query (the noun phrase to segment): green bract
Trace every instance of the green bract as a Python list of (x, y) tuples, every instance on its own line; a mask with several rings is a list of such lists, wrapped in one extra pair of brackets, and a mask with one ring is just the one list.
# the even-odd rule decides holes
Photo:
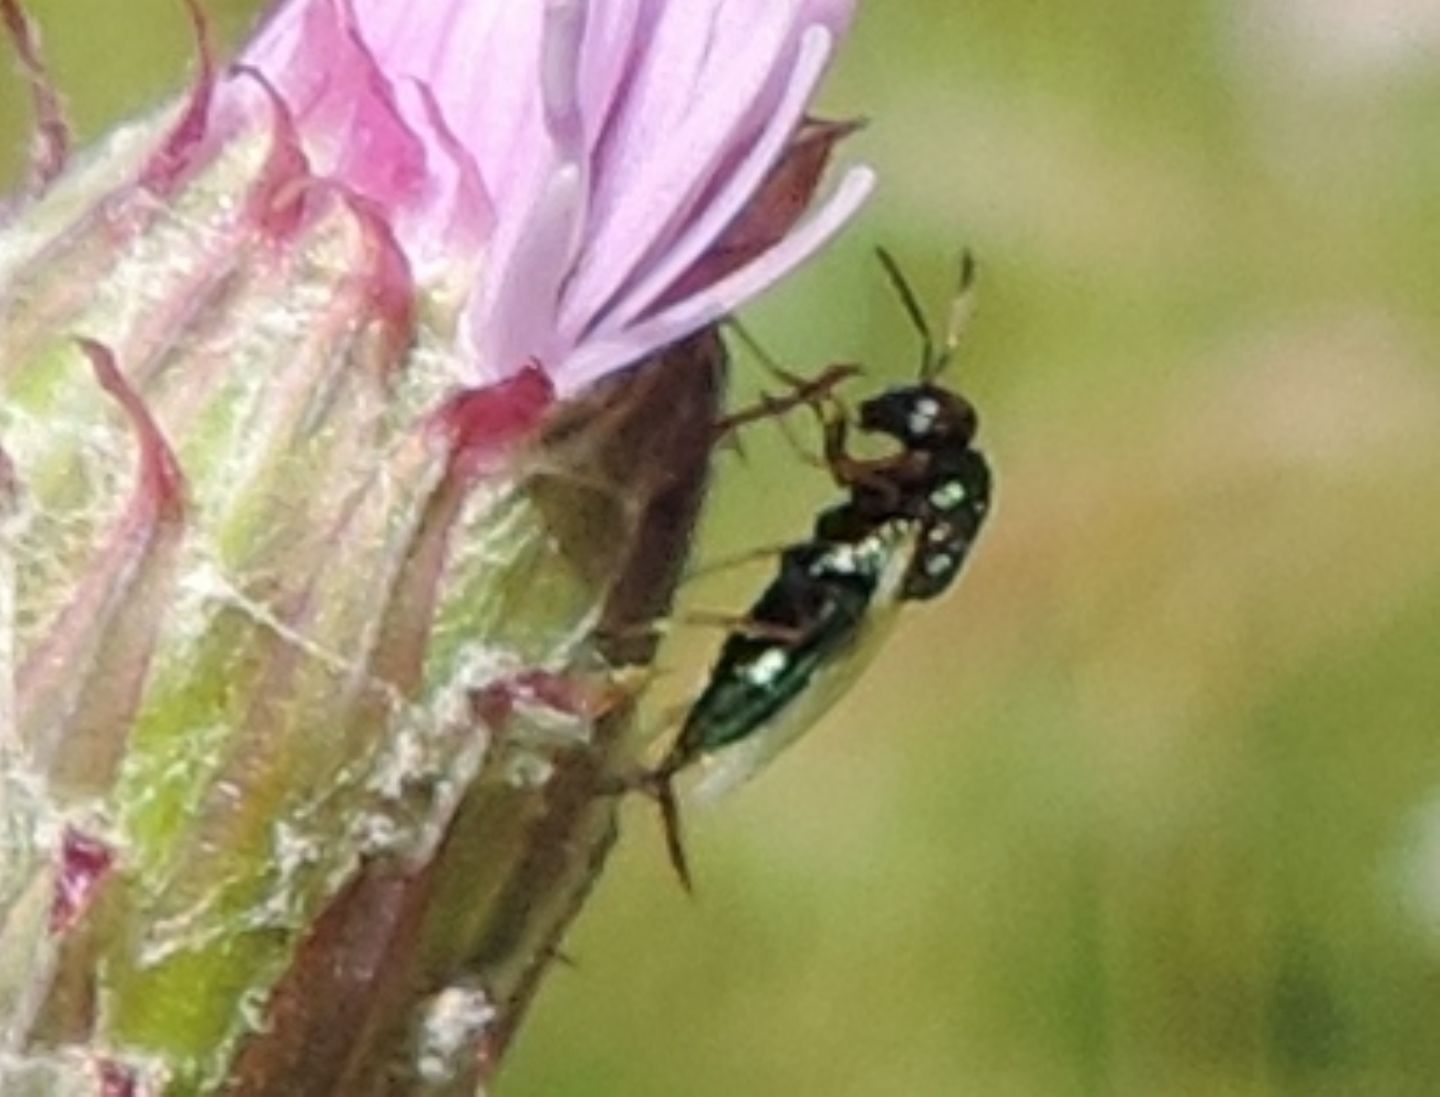
[[(5, 714), (0, 1008), (5, 1092), (91, 1093), (102, 1075), (189, 1092), (374, 1092), (400, 1078), (427, 1092), (468, 1092), (504, 1039), (613, 835), (614, 797), (596, 792), (605, 771), (628, 764), (614, 747), (631, 701), (606, 642), (665, 606), (708, 457), (718, 350), (708, 335), (569, 406), (553, 406), (547, 382), (531, 370), (491, 388), (467, 389), (443, 292), (410, 285), (403, 255), (367, 205), (324, 185), (288, 186), (284, 148), (260, 131), (175, 182), (125, 181), (167, 121), (119, 134), (105, 154), (4, 228), (0, 246), (0, 445), (7, 457), (3, 619)], [(648, 515), (659, 499), (673, 521), (659, 531)]]

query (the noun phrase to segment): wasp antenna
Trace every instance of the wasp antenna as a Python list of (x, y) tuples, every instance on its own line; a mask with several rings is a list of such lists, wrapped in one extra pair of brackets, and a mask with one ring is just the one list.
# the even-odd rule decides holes
[(915, 293), (889, 251), (883, 247), (876, 247), (876, 253), (912, 324), (922, 339), (922, 375), (930, 372), (935, 355), (934, 340)]
[(946, 328), (946, 335), (942, 351), (929, 364), (924, 377), (926, 381), (934, 380), (948, 368), (964, 338), (975, 309), (975, 286), (977, 266), (973, 253), (967, 248), (961, 253), (957, 290), (952, 300)]

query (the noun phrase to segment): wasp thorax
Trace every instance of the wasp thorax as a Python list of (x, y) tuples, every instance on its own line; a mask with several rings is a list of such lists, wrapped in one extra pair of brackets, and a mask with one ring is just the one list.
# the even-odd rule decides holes
[(892, 389), (864, 402), (859, 409), (859, 424), (863, 430), (888, 434), (908, 448), (925, 449), (958, 444), (968, 446), (978, 427), (976, 412), (969, 402), (957, 394), (928, 383)]

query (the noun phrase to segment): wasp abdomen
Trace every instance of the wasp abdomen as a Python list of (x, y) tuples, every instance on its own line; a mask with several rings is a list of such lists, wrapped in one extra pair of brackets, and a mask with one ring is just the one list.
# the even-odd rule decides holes
[(763, 629), (791, 632), (789, 636), (777, 637), (737, 631), (727, 637), (703, 691), (689, 712), (670, 759), (675, 769), (702, 753), (708, 753), (746, 736), (791, 702), (807, 686), (814, 671), (841, 650), (864, 619), (876, 584), (875, 575), (866, 569), (852, 570), (834, 567), (838, 546), (811, 542), (791, 547), (784, 552), (780, 572), (748, 613), (746, 620)]

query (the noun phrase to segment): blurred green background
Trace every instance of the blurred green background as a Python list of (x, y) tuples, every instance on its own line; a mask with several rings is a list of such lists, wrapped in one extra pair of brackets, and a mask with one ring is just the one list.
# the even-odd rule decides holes
[[(855, 232), (747, 318), (774, 353), (804, 368), (851, 357), (872, 367), (859, 390), (910, 375), (916, 346), (868, 251), (882, 241), (900, 255), (938, 314), (958, 247), (969, 243), (982, 259), (982, 306), (956, 382), (977, 400), (999, 479), (999, 506), (963, 584), (942, 603), (915, 609), (873, 670), (818, 732), (737, 797), (690, 820), (700, 896), (689, 902), (670, 879), (652, 815), (638, 803), (614, 865), (567, 946), (577, 965), (554, 971), (504, 1080), (506, 1095), (1123, 1095), (1432, 1094), (1440, 1090), (1440, 562), (1440, 317), (1440, 13), (1420, 0), (1123, 0), (1077, 5), (1058, 0), (869, 0), (827, 95), (830, 112), (873, 120), (846, 152), (881, 169), (884, 189)], [(31, 0), (85, 136), (159, 97), (186, 70), (189, 34), (176, 0)], [(796, 537), (832, 490), (768, 425), (722, 460), (701, 559)], [(26, 132), (21, 85), (0, 84), (0, 173), (15, 179)], [(709, 608), (741, 609), (766, 577), (764, 567), (697, 585), (687, 594)], [(688, 690), (716, 639), (687, 633), (671, 653), (670, 691)], [(252, 0), (210, 0), (220, 33), (233, 42), (251, 19)], [(753, 390), (754, 365), (741, 362), (738, 388)]]

